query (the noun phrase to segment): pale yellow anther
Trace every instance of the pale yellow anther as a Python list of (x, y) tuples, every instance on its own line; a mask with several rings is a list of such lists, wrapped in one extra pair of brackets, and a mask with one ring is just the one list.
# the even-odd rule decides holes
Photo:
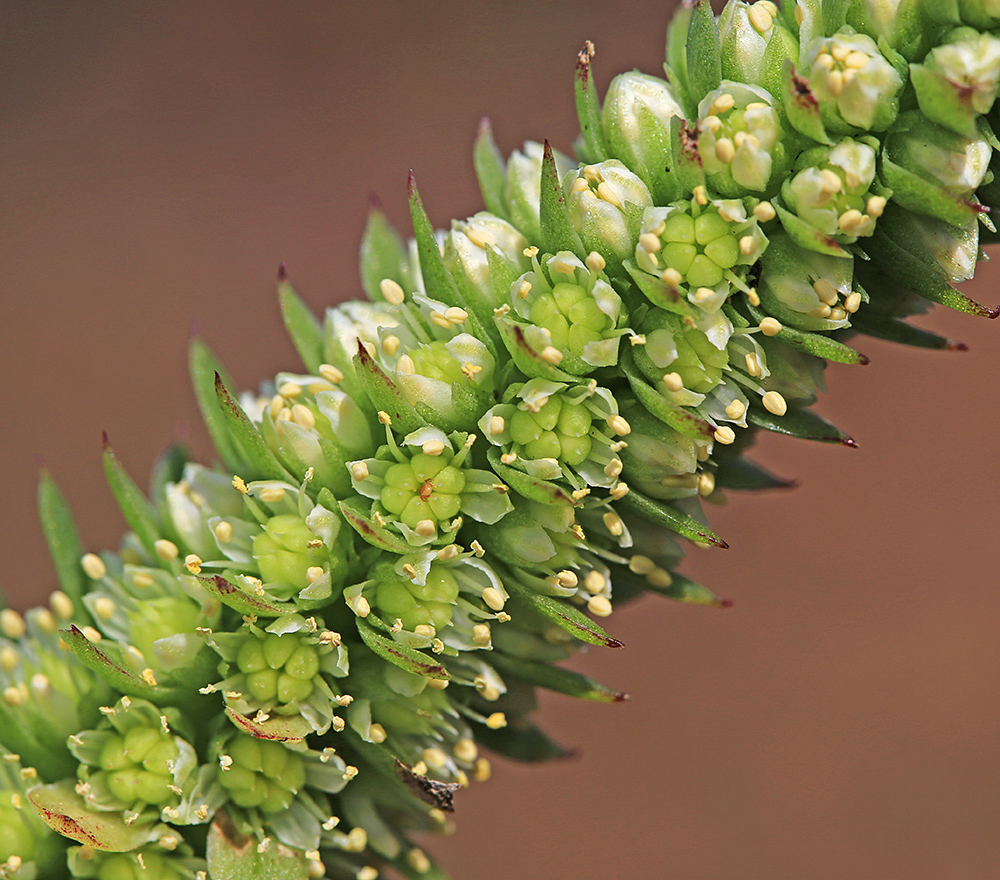
[(430, 456), (440, 456), (445, 450), (446, 446), (444, 441), (435, 439), (427, 441), (421, 446), (423, 454)]
[(683, 388), (683, 380), (679, 373), (675, 372), (664, 374), (663, 379), (664, 384), (669, 391), (674, 392), (680, 392)]
[(499, 611), (503, 609), (506, 601), (504, 596), (499, 590), (492, 586), (484, 589), (482, 596), (484, 602), (488, 607), (494, 611)]
[(475, 760), (473, 768), (473, 779), (478, 782), (486, 782), (491, 778), (492, 772), (492, 768), (490, 763), (486, 757), (480, 757)]
[(754, 217), (760, 222), (768, 222), (776, 217), (776, 212), (773, 205), (767, 201), (762, 201), (755, 206), (753, 210)]
[(285, 407), (286, 404), (284, 399), (280, 394), (275, 394), (270, 401), (268, 408), (268, 412), (272, 420), (277, 420), (280, 414)]
[[(234, 489), (242, 495), (246, 495), (249, 494), (249, 490), (244, 480), (238, 475), (235, 474), (231, 482)], [(157, 542), (156, 549), (159, 556), (164, 559), (169, 561), (169, 558), (175, 558), (177, 554), (175, 546), (173, 557), (164, 556), (160, 551), (159, 542)], [(168, 553), (170, 548), (165, 548)]]
[(753, 377), (759, 377), (762, 373), (761, 366), (756, 354), (748, 353), (745, 356), (746, 369), (748, 374)]
[(676, 289), (683, 281), (683, 277), (679, 271), (671, 267), (667, 267), (660, 275), (661, 280), (671, 287)]
[(478, 540), (473, 540), (470, 546), (477, 558), (482, 558), (485, 554), (485, 550), (482, 546)]
[(396, 362), (396, 369), (400, 374), (409, 375), (415, 374), (416, 370), (415, 363), (409, 355), (401, 355)]
[(776, 319), (770, 316), (764, 318), (760, 321), (759, 328), (763, 335), (771, 337), (776, 336), (783, 328), (781, 323)]
[(640, 235), (638, 242), (641, 249), (650, 254), (658, 252), (662, 247), (662, 243), (657, 236), (647, 232)]
[(291, 413), (290, 409), (286, 408), (282, 408), (277, 414), (276, 418), (276, 422), (291, 421)]
[(414, 528), (414, 532), (421, 537), (433, 537), (436, 533), (436, 525), (434, 521), (428, 519), (424, 519), (417, 522)]
[(314, 428), (316, 423), (315, 417), (311, 410), (305, 404), (295, 404), (291, 410), (291, 420), (300, 426), (308, 430)]
[(471, 381), (475, 381), (478, 374), (483, 371), (481, 365), (475, 365), (467, 361), (461, 368), (461, 372)]
[(487, 245), (495, 244), (495, 239), (487, 232), (483, 230), (476, 230), (466, 225), (464, 232), (471, 242), (477, 247), (485, 250)]
[(606, 476), (612, 479), (618, 478), (623, 470), (623, 464), (620, 458), (614, 458), (606, 464), (603, 470)]
[(746, 294), (748, 302), (755, 307), (760, 306), (760, 299), (757, 293), (755, 288), (751, 288)]
[(336, 385), (343, 381), (344, 375), (342, 371), (335, 366), (330, 364), (321, 364), (318, 369), (319, 375), (332, 384)]
[(766, 8), (759, 4), (755, 4), (749, 8), (747, 15), (751, 25), (757, 32), (763, 35), (772, 27), (774, 18)]
[(701, 206), (706, 206), (708, 203), (708, 196), (706, 187), (703, 185), (694, 186), (693, 193), (693, 197), (696, 203)]
[(92, 643), (99, 643), (103, 638), (102, 634), (97, 630), (90, 626), (84, 626), (81, 630), (86, 639)]
[(787, 406), (786, 401), (780, 393), (776, 391), (768, 391), (762, 397), (762, 402), (765, 408), (774, 415), (782, 416), (787, 412)]
[(493, 712), (486, 720), (486, 726), (493, 730), (497, 730), (507, 726), (507, 720), (505, 714), (502, 712)]
[(714, 433), (714, 437), (717, 442), (723, 445), (729, 445), (733, 443), (736, 437), (735, 432), (730, 426), (719, 426)]
[(546, 346), (542, 351), (540, 356), (543, 360), (552, 365), (556, 365), (560, 364), (564, 357), (562, 351), (552, 346)]
[(457, 558), (460, 552), (458, 546), (454, 544), (450, 544), (437, 551), (436, 556), (440, 561), (448, 561)]
[(451, 324), (463, 324), (468, 318), (468, 312), (460, 307), (451, 306), (445, 310), (444, 315)]
[(14, 686), (8, 686), (3, 693), (3, 699), (6, 704), (15, 707), (22, 705), (25, 700), (24, 696), (20, 690)]
[(696, 303), (702, 304), (708, 301), (713, 297), (715, 292), (711, 288), (705, 287), (698, 287), (693, 295), (693, 298)]
[(401, 568), (403, 575), (412, 581), (416, 578), (417, 572), (414, 566), (410, 563), (404, 563)]
[(861, 70), (872, 60), (870, 56), (862, 52), (856, 50), (851, 52), (843, 61), (845, 67), (854, 70)]
[(626, 496), (630, 490), (630, 488), (624, 481), (618, 481), (609, 491), (609, 493), (614, 500), (620, 500)]
[(424, 874), (431, 870), (432, 864), (424, 852), (418, 848), (412, 848), (406, 854), (406, 860), (409, 867), (419, 874)]
[(618, 537), (622, 536), (624, 532), (624, 524), (620, 516), (616, 513), (612, 511), (608, 511), (601, 516), (605, 527), (611, 535)]
[(381, 347), (384, 354), (389, 357), (394, 357), (398, 351), (401, 344), (400, 340), (396, 335), (389, 334), (381, 341)]
[(526, 279), (521, 282), (518, 289), (517, 296), (522, 299), (527, 298), (532, 288), (532, 284)]
[(473, 626), (473, 632), (472, 639), (475, 644), (481, 646), (486, 646), (490, 644), (491, 636), (490, 627), (486, 624), (477, 624)]
[(834, 98), (839, 97), (843, 90), (844, 82), (843, 73), (835, 69), (828, 72), (826, 79), (827, 87)]
[(838, 219), (838, 227), (842, 232), (849, 233), (867, 222), (867, 218), (861, 212), (856, 209), (848, 209), (842, 213)]
[(450, 329), (452, 325), (451, 323), (443, 313), (438, 311), (432, 311), (429, 316), (430, 321), (436, 325), (445, 329)]
[(309, 566), (306, 571), (307, 583), (312, 583), (322, 576), (326, 570), (321, 566)]
[(110, 597), (102, 596), (95, 599), (93, 605), (94, 610), (97, 616), (103, 620), (109, 620), (114, 616), (116, 609), (116, 604)]
[(132, 583), (136, 588), (143, 589), (153, 586), (155, 579), (152, 573), (146, 570), (139, 570), (132, 573)]
[(809, 316), (824, 319), (829, 317), (831, 313), (831, 307), (825, 303), (821, 303), (820, 305), (806, 313)]
[(796, 4), (794, 11), (794, 16), (796, 23), (800, 26), (802, 25), (804, 18), (804, 11), (801, 5)]
[(414, 633), (419, 636), (429, 639), (433, 639), (436, 635), (436, 628), (430, 624), (419, 624), (414, 629)]
[(577, 194), (589, 189), (589, 183), (584, 177), (577, 177), (570, 186), (571, 193)]
[[(0, 668), (7, 672), (11, 672), (20, 665), (20, 657), (17, 651), (11, 645), (5, 645), (0, 648)], [(1, 632), (3, 627), (0, 627)]]
[(354, 480), (359, 482), (368, 478), (370, 474), (367, 464), (363, 461), (359, 461), (350, 463), (349, 469)]
[(446, 679), (428, 679), (428, 687), (438, 690), (446, 689), (449, 685), (449, 681)]
[(371, 612), (371, 607), (369, 601), (363, 596), (359, 596), (355, 603), (355, 612), (359, 617), (366, 618)]
[(601, 594), (597, 596), (592, 596), (587, 602), (587, 608), (590, 613), (598, 617), (607, 617), (612, 613), (613, 609), (612, 605), (609, 599)]
[(739, 240), (739, 248), (741, 253), (745, 256), (752, 254), (755, 248), (755, 242), (752, 235), (744, 235)]
[(716, 142), (714, 152), (717, 159), (724, 164), (729, 164), (734, 159), (736, 152), (736, 147), (733, 140), (729, 138), (723, 137)]
[(495, 436), (503, 433), (506, 427), (505, 419), (501, 416), (492, 416), (488, 424), (488, 431), (491, 435)]
[(98, 555), (91, 553), (87, 553), (81, 559), (81, 566), (88, 577), (94, 580), (98, 580), (106, 576), (107, 570), (103, 561)]
[(732, 94), (728, 93), (723, 93), (714, 99), (709, 109), (713, 114), (725, 113), (732, 109), (735, 105), (735, 100)]
[(597, 273), (603, 271), (606, 267), (606, 261), (602, 255), (595, 251), (591, 251), (588, 255), (585, 261), (585, 265), (593, 272)]
[(879, 218), (883, 213), (886, 206), (886, 198), (879, 196), (872, 196), (867, 200), (866, 207), (867, 213), (872, 217)]
[[(179, 551), (177, 547), (173, 542), (166, 539), (158, 539), (154, 544), (154, 549), (157, 556), (164, 561), (171, 561), (177, 558)], [(234, 478), (234, 486), (236, 480), (240, 478)]]
[(53, 613), (58, 617), (64, 620), (70, 619), (73, 615), (74, 611), (72, 601), (66, 593), (60, 590), (51, 593), (49, 597), (49, 605)]
[(711, 495), (715, 487), (715, 477), (713, 473), (709, 472), (702, 472), (698, 478), (698, 493), (703, 497), (707, 497)]
[(662, 588), (667, 588), (673, 583), (673, 579), (669, 572), (664, 569), (657, 567), (647, 575), (647, 580), (651, 586)]
[(838, 193), (841, 189), (843, 184), (840, 176), (830, 169), (823, 169), (819, 175), (819, 182), (821, 190), (827, 194), (833, 194)]
[(725, 407), (725, 412), (728, 417), (735, 420), (741, 419), (746, 411), (746, 406), (740, 399), (734, 399)]
[(847, 297), (844, 302), (844, 309), (849, 313), (856, 313), (861, 306), (862, 300), (861, 294), (856, 291), (852, 291)]
[(627, 420), (620, 415), (615, 414), (608, 417), (606, 421), (608, 425), (614, 433), (620, 436), (626, 436), (631, 432), (631, 428)]
[(603, 181), (603, 178), (598, 168), (593, 165), (588, 165), (583, 168), (582, 172), (585, 179), (593, 183), (597, 183)]
[(831, 311), (829, 318), (832, 321), (842, 321), (846, 319), (847, 313), (845, 309), (841, 307), (833, 307)]
[(535, 257), (539, 253), (539, 249), (535, 246), (529, 246), (522, 251), (523, 255), (530, 259)]
[(380, 291), (385, 300), (391, 304), (397, 306), (403, 303), (405, 299), (405, 294), (402, 287), (394, 280), (387, 278), (381, 281), (379, 285)]
[(196, 554), (189, 554), (185, 557), (184, 564), (185, 568), (192, 574), (196, 575), (200, 573), (203, 560)]
[(629, 559), (629, 570), (638, 575), (646, 575), (656, 568), (655, 562), (650, 558), (644, 555), (637, 554)]
[(268, 503), (277, 503), (284, 499), (287, 490), (280, 486), (266, 486), (261, 489), (258, 494), (258, 498), (263, 502)]

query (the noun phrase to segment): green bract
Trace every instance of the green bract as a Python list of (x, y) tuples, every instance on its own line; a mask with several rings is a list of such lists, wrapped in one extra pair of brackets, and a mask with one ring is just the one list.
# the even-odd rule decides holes
[(583, 645), (622, 647), (602, 626), (618, 603), (646, 589), (694, 605), (730, 604), (678, 572), (683, 541), (726, 547), (705, 521), (700, 500), (731, 490), (787, 486), (743, 457), (758, 430), (853, 446), (854, 440), (811, 411), (827, 362), (866, 364), (850, 333), (947, 350), (960, 345), (902, 320), (936, 302), (969, 314), (997, 316), (950, 285), (972, 278), (981, 244), (996, 239), (988, 205), (1000, 201), (993, 157), (1000, 61), (996, 3), (864, 2), (728, 3), (717, 22), (706, 0), (681, 9), (668, 34), (666, 80), (633, 71), (614, 77), (603, 103), (595, 90), (590, 45), (577, 58), (575, 97), (581, 128), (576, 161), (533, 141), (504, 160), (484, 122), (473, 155), (487, 210), (435, 232), (412, 179), (409, 194), (414, 237), (408, 244), (374, 210), (361, 246), (361, 278), (370, 302), (343, 302), (315, 319), (281, 275), (281, 313), (304, 365), (240, 395), (201, 340), (190, 351), (195, 392), (219, 459), (204, 467), (172, 449), (158, 465), (148, 498), (106, 448), (104, 470), (130, 529), (118, 552), (85, 553), (61, 494), (46, 475), (39, 490), (42, 519), (60, 581), (47, 609), (0, 612), (0, 879), (231, 880), (269, 877), (375, 879), (383, 869), (410, 878), (444, 876), (408, 835), (445, 828), (455, 790), (491, 777), (483, 747), (512, 758), (536, 761), (565, 753), (529, 720), (536, 686), (605, 703), (625, 696), (555, 664)]

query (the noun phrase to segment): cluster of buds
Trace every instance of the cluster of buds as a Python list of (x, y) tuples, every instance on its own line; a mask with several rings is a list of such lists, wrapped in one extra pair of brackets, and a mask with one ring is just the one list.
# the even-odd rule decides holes
[(535, 686), (605, 703), (625, 696), (556, 664), (582, 645), (622, 646), (603, 626), (618, 603), (646, 589), (694, 605), (730, 604), (678, 573), (683, 541), (724, 547), (699, 506), (733, 489), (787, 486), (743, 457), (757, 430), (853, 445), (851, 438), (810, 411), (827, 361), (867, 364), (840, 330), (936, 348), (959, 346), (901, 320), (933, 301), (972, 314), (997, 316), (951, 286), (972, 276), (981, 245), (996, 236), (987, 205), (1000, 199), (995, 170), (1000, 17), (990, 4), (795, 2), (729, 0), (718, 21), (705, 0), (680, 9), (667, 37), (666, 79), (634, 72), (614, 78), (602, 103), (595, 91), (590, 43), (577, 59), (578, 162), (535, 142), (504, 160), (484, 123), (473, 154), (487, 210), (436, 233), (410, 180), (413, 240), (406, 244), (375, 211), (362, 242), (361, 275), (370, 302), (343, 302), (317, 321), (281, 275), (278, 299), (303, 367), (240, 396), (201, 341), (191, 348), (195, 391), (218, 454), (218, 467), (204, 467), (171, 450), (159, 464), (147, 499), (107, 447), (105, 471), (130, 528), (118, 553), (85, 553), (59, 491), (44, 477), (39, 501), (60, 584), (46, 609), (0, 612), (0, 879), (225, 880), (271, 876), (375, 880), (384, 870), (414, 880), (444, 876), (410, 834), (446, 830), (456, 790), (491, 777), (481, 746), (515, 759), (538, 760), (564, 753), (529, 718)]

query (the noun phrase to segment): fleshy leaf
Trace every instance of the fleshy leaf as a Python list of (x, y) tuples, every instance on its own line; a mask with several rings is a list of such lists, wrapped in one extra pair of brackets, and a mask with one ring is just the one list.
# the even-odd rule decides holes
[(373, 302), (384, 302), (384, 297), (379, 286), (383, 280), (388, 279), (396, 282), (406, 291), (410, 285), (403, 268), (408, 260), (405, 247), (399, 236), (389, 223), (380, 207), (374, 204), (370, 209), (360, 248), (359, 266), (363, 289)]
[[(781, 330), (776, 334), (776, 338), (790, 347), (814, 356), (838, 363), (867, 365), (870, 361), (867, 356), (836, 340), (826, 336), (797, 329), (783, 325)], [(747, 300), (744, 304), (753, 321), (758, 324), (766, 317), (766, 313), (757, 309)]]
[(540, 211), (541, 244), (546, 252), (554, 254), (560, 251), (571, 251), (582, 259), (587, 255), (579, 235), (573, 226), (563, 193), (553, 152), (547, 139), (544, 144), (544, 150), (541, 168)]
[(490, 662), (498, 671), (533, 685), (581, 699), (603, 703), (620, 702), (629, 698), (626, 694), (614, 691), (584, 675), (550, 664), (537, 662), (503, 654), (496, 651), (490, 656)]
[(220, 363), (201, 339), (193, 338), (190, 343), (189, 356), (189, 367), (193, 388), (203, 420), (207, 428), (216, 452), (226, 469), (236, 473), (244, 469), (243, 457), (223, 417), (215, 389), (214, 376), (222, 376), (226, 387), (231, 384)]
[(707, 543), (724, 548), (730, 546), (710, 530), (692, 517), (682, 513), (669, 505), (650, 498), (633, 489), (622, 500), (623, 504), (650, 522), (664, 526), (693, 541)]
[(505, 585), (512, 597), (543, 617), (555, 623), (577, 638), (590, 644), (616, 648), (623, 647), (623, 643), (609, 636), (600, 626), (580, 612), (576, 607), (564, 601), (548, 596), (540, 594), (511, 578), (505, 581)]
[(293, 481), (292, 477), (280, 464), (257, 429), (253, 425), (234, 396), (230, 392), (220, 374), (216, 372), (214, 377), (216, 394), (220, 411), (231, 435), (238, 445), (249, 470), (239, 475), (248, 480), (264, 479)]
[(410, 673), (441, 679), (449, 679), (450, 675), (444, 667), (432, 657), (417, 650), (394, 640), (379, 633), (362, 618), (357, 618), (358, 632), (365, 643), (375, 654)]
[(43, 468), (38, 487), (38, 507), (41, 524), (61, 589), (73, 602), (75, 614), (80, 616), (86, 612), (80, 598), (86, 590), (87, 580), (79, 562), (84, 553), (72, 514), (63, 496), (48, 471)]
[(282, 266), (278, 286), (278, 299), (285, 327), (303, 363), (308, 371), (315, 374), (323, 360), (323, 351), (324, 345), (321, 325), (287, 280)]
[(249, 594), (219, 575), (208, 577), (201, 577), (197, 578), (206, 591), (218, 598), (220, 602), (236, 611), (242, 615), (254, 615), (266, 617), (275, 617), (285, 614), (294, 613), (294, 607), (289, 603), (280, 603)]
[(579, 53), (575, 77), (575, 90), (576, 108), (586, 155), (586, 161), (593, 163), (605, 160), (608, 156), (601, 125), (601, 108), (591, 66), (590, 46)]
[(711, 439), (714, 430), (709, 423), (697, 417), (692, 410), (673, 403), (650, 386), (635, 366), (631, 351), (625, 349), (621, 357), (620, 365), (636, 398), (648, 412), (684, 436), (702, 439)]
[(155, 558), (155, 543), (160, 537), (160, 528), (152, 506), (126, 472), (110, 446), (106, 433), (103, 438), (103, 461), (106, 478), (119, 507), (126, 521), (151, 557)]
[(504, 189), (506, 173), (504, 161), (494, 141), (491, 125), (487, 117), (482, 118), (475, 142), (473, 155), (476, 174), (486, 207), (494, 215), (509, 220), (504, 197)]
[(762, 407), (751, 407), (747, 413), (747, 421), (756, 426), (771, 431), (804, 439), (843, 444), (850, 447), (856, 447), (857, 443), (851, 437), (811, 410), (789, 406), (784, 416), (775, 416)]
[(306, 880), (310, 876), (309, 864), (302, 851), (289, 848), (275, 840), (262, 852), (258, 847), (259, 841), (253, 836), (242, 836), (224, 811), (219, 811), (216, 815), (208, 835), (206, 846), (206, 855), (210, 877), (214, 880), (292, 880)]
[(301, 742), (309, 734), (313, 733), (313, 728), (307, 720), (300, 715), (288, 716), (275, 715), (262, 722), (257, 722), (252, 718), (241, 715), (228, 706), (224, 711), (236, 727), (256, 738), (284, 742)]

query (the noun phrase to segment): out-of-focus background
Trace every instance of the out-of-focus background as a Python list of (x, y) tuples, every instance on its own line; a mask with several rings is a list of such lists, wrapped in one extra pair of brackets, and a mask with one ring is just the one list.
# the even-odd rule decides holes
[[(577, 49), (590, 37), (600, 89), (621, 69), (659, 73), (669, 3), (408, 2), (327, 0), (22, 3), (0, 1), (0, 191), (2, 195), (0, 349), (0, 477), (3, 487), (0, 580), (17, 607), (43, 599), (55, 585), (33, 509), (38, 465), (47, 465), (70, 500), (88, 550), (116, 545), (122, 526), (100, 472), (100, 435), (105, 429), (125, 466), (141, 481), (164, 444), (182, 437), (202, 460), (211, 455), (186, 378), (185, 347), (195, 324), (243, 387), (299, 364), (280, 327), (272, 283), (283, 260), (298, 291), (316, 309), (361, 293), (355, 259), (369, 192), (377, 192), (393, 222), (406, 229), (405, 180), (411, 166), (436, 225), (480, 209), (469, 152), (479, 117), (490, 115), (503, 151), (543, 136), (567, 152), (575, 133), (571, 78)], [(429, 845), (459, 880), (664, 877), (680, 880), (895, 880), (976, 880), (1000, 876), (1000, 698), (997, 570), (1000, 325), (937, 311), (925, 323), (970, 344), (968, 354), (921, 353), (863, 340), (869, 367), (832, 367), (819, 411), (856, 436), (858, 451), (769, 437), (760, 442), (758, 460), (802, 483), (797, 490), (764, 496), (735, 495), (710, 514), (731, 551), (692, 551), (687, 571), (737, 601), (730, 611), (685, 607), (646, 597), (606, 621), (626, 649), (593, 651), (574, 665), (633, 695), (624, 705), (597, 706), (544, 697), (541, 719), (580, 756), (545, 768), (497, 764), (494, 780), (458, 796), (457, 835)], [(969, 292), (991, 305), (1000, 302), (1000, 272), (986, 265)]]

